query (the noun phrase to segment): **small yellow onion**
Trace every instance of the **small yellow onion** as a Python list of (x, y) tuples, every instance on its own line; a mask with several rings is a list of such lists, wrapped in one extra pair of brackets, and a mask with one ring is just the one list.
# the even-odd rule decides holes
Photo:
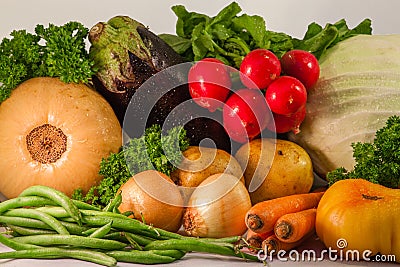
[(251, 202), (249, 194), (243, 183), (236, 177), (230, 174), (224, 173), (221, 173), (212, 175), (204, 180), (194, 191), (189, 200), (187, 209), (184, 214), (183, 225), (185, 231), (189, 236), (220, 238), (230, 236), (243, 235), (247, 230), (244, 219), (247, 212), (251, 207)]
[(155, 227), (174, 232), (177, 232), (181, 226), (184, 207), (183, 206), (183, 199), (178, 188), (168, 176), (155, 170), (146, 170), (135, 175), (122, 185), (119, 191), (122, 197), (122, 202), (118, 208), (120, 212), (132, 212), (135, 219), (142, 220), (147, 224), (152, 225)]
[(105, 99), (98, 93), (84, 84), (65, 83), (57, 78), (41, 77), (28, 80), (14, 89), (10, 97), (0, 104), (0, 192), (8, 198), (16, 197), (26, 188), (33, 185), (44, 185), (52, 187), (69, 195), (77, 188), (87, 190), (101, 179), (99, 173), (100, 161), (111, 153), (117, 152), (122, 144), (122, 129), (111, 107)]

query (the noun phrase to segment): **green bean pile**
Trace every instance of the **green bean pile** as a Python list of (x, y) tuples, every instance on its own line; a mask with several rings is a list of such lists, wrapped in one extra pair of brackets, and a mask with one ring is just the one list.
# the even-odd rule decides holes
[(244, 258), (242, 259), (258, 261), (256, 256), (245, 253), (241, 250), (245, 245), (241, 240), (241, 236), (236, 236), (224, 238), (201, 238), (189, 237), (150, 226), (125, 214), (119, 213), (117, 208), (121, 202), (121, 195), (116, 196), (103, 211), (89, 204), (71, 199), (61, 192), (49, 187), (37, 185), (27, 188), (16, 198), (10, 199), (0, 203), (0, 226), (5, 226), (6, 232), (0, 234), (0, 243), (14, 250), (0, 253), (0, 259), (28, 258), (37, 259), (71, 258), (95, 263), (106, 266), (114, 266), (119, 262), (126, 262), (144, 264), (159, 264), (173, 262), (182, 258), (189, 252), (202, 252)]

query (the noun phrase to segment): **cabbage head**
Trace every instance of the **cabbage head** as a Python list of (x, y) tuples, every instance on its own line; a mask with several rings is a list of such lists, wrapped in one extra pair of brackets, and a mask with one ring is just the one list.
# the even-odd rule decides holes
[(306, 118), (300, 128), (301, 132), (296, 135), (290, 134), (289, 139), (301, 145), (310, 155), (313, 161), (315, 172), (323, 178), (329, 172), (340, 167), (350, 170), (354, 169), (355, 162), (353, 155), (352, 143), (361, 142), (370, 142), (374, 139), (376, 131), (384, 126), (390, 116), (400, 114), (400, 35), (357, 35), (341, 42), (329, 49), (320, 60), (320, 78), (316, 86), (309, 91)]

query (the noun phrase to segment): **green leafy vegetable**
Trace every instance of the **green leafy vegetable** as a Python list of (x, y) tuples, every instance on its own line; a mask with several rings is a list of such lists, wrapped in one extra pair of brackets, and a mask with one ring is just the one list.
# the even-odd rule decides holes
[(62, 26), (56, 26), (51, 24), (46, 28), (42, 25), (35, 26), (35, 34), (29, 33), (25, 30), (15, 30), (9, 35), (13, 38), (4, 38), (0, 44), (0, 103), (9, 97), (12, 91), (17, 85), (30, 78), (47, 76), (52, 77), (60, 77), (61, 80), (67, 83), (72, 82), (78, 83), (79, 82), (87, 83), (94, 73), (92, 68), (93, 64), (89, 59), (88, 54), (85, 48), (85, 40), (88, 33), (88, 29), (78, 22), (69, 22)]
[(369, 19), (364, 20), (358, 25), (354, 29), (349, 29), (345, 20), (343, 18), (337, 22), (333, 24), (328, 23), (324, 28), (316, 23), (311, 23), (308, 27), (308, 29), (303, 39), (302, 40), (294, 39), (294, 48), (299, 49), (305, 50), (311, 52), (319, 59), (325, 52), (329, 48), (346, 39), (359, 34), (365, 34), (369, 35), (372, 33), (371, 20)]
[(114, 198), (121, 185), (134, 175), (142, 171), (154, 169), (163, 173), (169, 176), (180, 162), (182, 155), (180, 152), (186, 150), (189, 145), (189, 141), (186, 135), (186, 131), (182, 127), (178, 126), (170, 130), (165, 134), (163, 134), (160, 125), (155, 124), (147, 129), (142, 137), (132, 139), (122, 147), (119, 153), (111, 154), (107, 159), (103, 159), (100, 165), (100, 175), (104, 177), (99, 184), (92, 187), (86, 195), (79, 189), (74, 192), (73, 198), (87, 202), (97, 206), (103, 207), (109, 203), (112, 198)]
[(357, 142), (352, 144), (353, 150), (353, 155), (356, 161), (356, 164), (353, 171), (348, 171), (342, 167), (335, 170), (327, 174), (327, 179), (330, 185), (339, 180), (353, 178), (361, 178), (392, 188), (399, 188), (400, 184), (400, 117), (395, 115), (388, 118), (386, 125), (377, 131), (375, 138), (371, 143), (366, 142), (366, 143)]
[(196, 61), (206, 57), (214, 57), (233, 67), (239, 67), (244, 56), (249, 52), (257, 48), (262, 48), (272, 50), (279, 58), (286, 52), (293, 49), (301, 49), (309, 51), (315, 54), (318, 58), (324, 53), (326, 49), (345, 39), (358, 34), (372, 34), (371, 21), (366, 19), (353, 29), (349, 29), (344, 19), (332, 24), (327, 24), (324, 28), (316, 23), (310, 24), (303, 40), (294, 38), (284, 33), (266, 30), (266, 24), (263, 18), (257, 15), (239, 14), (242, 10), (236, 2), (233, 2), (220, 11), (216, 16), (212, 17), (199, 13), (187, 11), (184, 6), (180, 5), (173, 6), (172, 9), (177, 16), (176, 31), (176, 35), (170, 34), (160, 34), (159, 36), (171, 46), (180, 54), (192, 61)]

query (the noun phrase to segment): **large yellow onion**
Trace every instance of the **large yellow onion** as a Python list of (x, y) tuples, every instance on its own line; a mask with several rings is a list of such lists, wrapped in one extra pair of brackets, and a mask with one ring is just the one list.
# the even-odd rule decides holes
[(122, 197), (122, 202), (118, 208), (121, 213), (132, 212), (135, 219), (141, 220), (148, 224), (158, 228), (174, 232), (177, 232), (181, 226), (183, 211), (183, 199), (180, 193), (178, 186), (175, 185), (169, 176), (155, 170), (146, 170), (135, 175), (122, 185), (119, 191)]
[(212, 175), (204, 180), (194, 191), (189, 200), (188, 206), (184, 214), (183, 222), (184, 230), (189, 236), (218, 238), (224, 237), (243, 235), (247, 230), (244, 219), (247, 212), (251, 207), (251, 202), (249, 194), (244, 184), (236, 177), (230, 174), (224, 173), (220, 173)]
[(74, 189), (81, 188), (85, 191), (100, 180), (99, 171), (101, 159), (108, 156), (112, 152), (117, 152), (122, 143), (122, 129), (110, 105), (94, 90), (83, 84), (67, 84), (62, 82), (57, 78), (42, 77), (31, 79), (21, 84), (12, 92), (11, 96), (0, 105), (0, 192), (8, 198), (17, 197), (21, 191), (32, 185), (46, 185), (71, 195)]

